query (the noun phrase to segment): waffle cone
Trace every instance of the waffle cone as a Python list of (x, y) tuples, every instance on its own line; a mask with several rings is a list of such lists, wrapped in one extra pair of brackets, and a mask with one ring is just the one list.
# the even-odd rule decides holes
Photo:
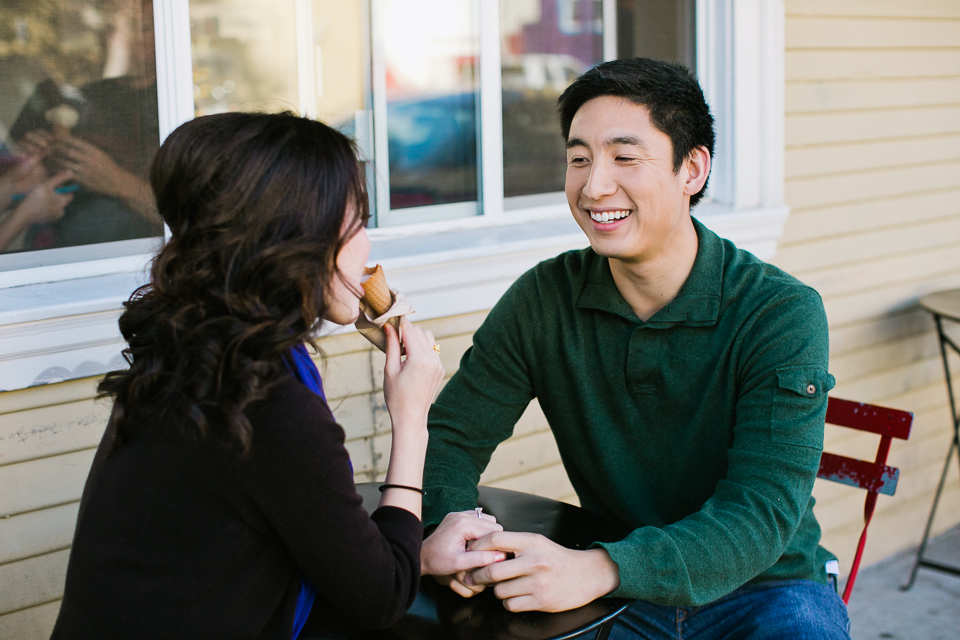
[(385, 313), (393, 304), (393, 296), (387, 284), (382, 267), (379, 264), (374, 267), (365, 269), (364, 273), (369, 276), (362, 284), (365, 294), (363, 299), (376, 313), (379, 316)]

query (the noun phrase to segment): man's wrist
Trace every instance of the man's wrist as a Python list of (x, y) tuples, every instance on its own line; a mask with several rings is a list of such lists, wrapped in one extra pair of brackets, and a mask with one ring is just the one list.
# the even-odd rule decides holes
[(602, 548), (593, 548), (584, 552), (591, 555), (591, 564), (596, 581), (596, 597), (602, 597), (608, 595), (620, 587), (619, 567), (606, 550)]

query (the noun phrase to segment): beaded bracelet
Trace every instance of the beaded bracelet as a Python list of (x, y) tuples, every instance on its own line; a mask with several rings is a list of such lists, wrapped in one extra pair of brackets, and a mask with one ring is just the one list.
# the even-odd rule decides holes
[(384, 484), (379, 487), (379, 491), (382, 492), (386, 489), (394, 488), (399, 489), (404, 489), (416, 492), (422, 495), (426, 495), (423, 489), (411, 486), (395, 484)]

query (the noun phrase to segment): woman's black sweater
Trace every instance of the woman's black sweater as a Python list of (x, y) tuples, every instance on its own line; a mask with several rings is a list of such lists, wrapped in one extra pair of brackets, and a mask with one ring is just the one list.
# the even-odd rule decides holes
[(83, 493), (62, 604), (52, 638), (179, 638), (262, 638), (290, 640), (295, 608), (303, 576), (318, 590), (312, 619), (332, 610), (348, 622), (366, 628), (386, 627), (396, 621), (412, 603), (419, 587), (421, 523), (410, 511), (384, 506), (368, 516), (355, 489), (342, 429), (336, 423), (326, 403), (292, 377), (276, 387), (265, 401), (256, 403), (248, 413), (253, 433), (251, 453), (244, 458), (234, 449), (199, 443), (186, 436), (171, 412), (138, 426), (131, 438), (110, 453), (113, 433), (109, 427), (99, 448)]

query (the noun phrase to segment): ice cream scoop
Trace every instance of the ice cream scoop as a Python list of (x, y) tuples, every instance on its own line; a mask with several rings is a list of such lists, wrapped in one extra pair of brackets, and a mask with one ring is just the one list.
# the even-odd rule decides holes
[(57, 106), (47, 110), (44, 115), (47, 122), (51, 125), (54, 135), (60, 138), (66, 137), (77, 124), (79, 120), (79, 113), (72, 107), (66, 104), (61, 104)]

